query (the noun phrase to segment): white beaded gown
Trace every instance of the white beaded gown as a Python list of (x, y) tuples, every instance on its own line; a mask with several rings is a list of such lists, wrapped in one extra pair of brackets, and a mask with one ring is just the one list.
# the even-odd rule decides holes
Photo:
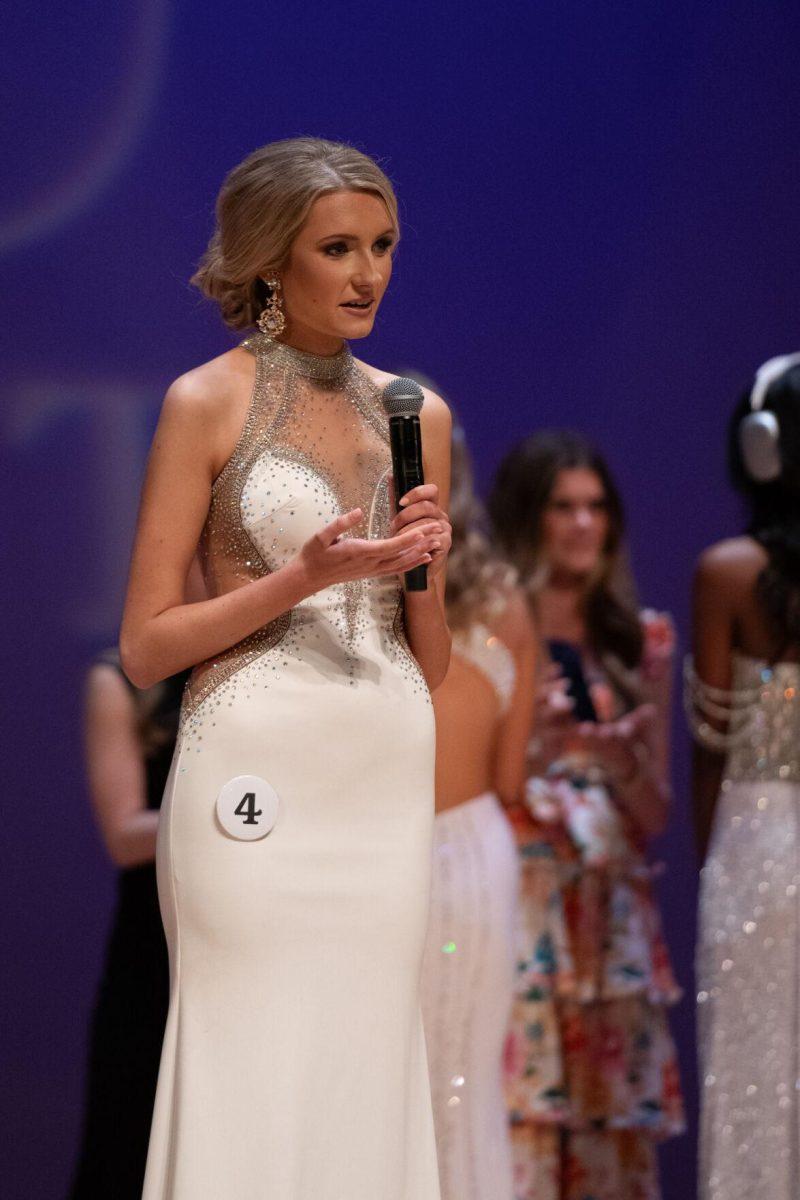
[[(728, 747), (708, 857), (702, 872), (697, 956), (701, 1113), (700, 1194), (703, 1200), (798, 1200), (800, 1186), (800, 664), (771, 664), (737, 655), (732, 692), (722, 693), (690, 678), (689, 697), (696, 714), (693, 722), (698, 740), (717, 749)], [(718, 735), (702, 716), (728, 716), (728, 735)]]
[[(434, 779), (434, 723), (428, 690), (404, 639), (400, 581), (388, 578), (330, 586), (194, 672), (185, 697), (177, 747), (163, 803), (157, 857), (160, 898), (170, 952), (171, 994), (143, 1200), (439, 1200), (429, 1084), (418, 992), (428, 910)], [(237, 448), (214, 485), (202, 546), (208, 591), (216, 596), (281, 566), (337, 514), (361, 505), (365, 514), (360, 536), (387, 536), (389, 513), (387, 424), (376, 388), (345, 350), (333, 359), (317, 358), (257, 336), (244, 344), (256, 356), (253, 396)], [(257, 840), (242, 840), (264, 819), (277, 795), (277, 816), (272, 831)], [(228, 808), (216, 809), (225, 785)]]
[[(498, 798), (490, 792), (438, 813), (435, 819), (431, 908), (422, 979), (422, 1007), (428, 1050), (442, 1200), (512, 1200), (513, 1190), (510, 1138), (503, 1085), (503, 1049), (513, 997), (519, 882), (518, 856), (510, 824)], [(453, 633), (453, 653), (467, 660), (487, 677), (496, 692), (499, 715), (506, 713), (514, 689), (515, 665), (510, 650), (479, 623), (467, 631)]]

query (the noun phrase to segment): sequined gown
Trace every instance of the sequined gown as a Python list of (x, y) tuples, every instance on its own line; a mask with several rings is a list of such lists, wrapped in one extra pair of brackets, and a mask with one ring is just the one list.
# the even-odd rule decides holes
[[(434, 776), (434, 724), (428, 689), (404, 639), (400, 582), (389, 578), (330, 586), (194, 672), (185, 697), (175, 757), (163, 804), (157, 858), (160, 898), (170, 952), (171, 994), (143, 1200), (439, 1200), (429, 1084), (417, 988), (428, 912)], [(345, 351), (332, 360), (305, 355), (258, 336), (244, 344), (256, 358), (252, 401), (235, 452), (215, 482), (202, 544), (208, 591), (221, 594), (282, 565), (339, 513), (361, 505), (365, 514), (361, 536), (385, 536), (388, 526), (388, 431), (376, 388)], [(223, 831), (214, 806), (224, 785), (238, 776), (254, 776), (272, 787), (280, 800), (275, 827), (261, 840), (244, 841)]]
[(800, 1195), (800, 814), (800, 666), (794, 662), (775, 665), (737, 655), (732, 691), (726, 698), (716, 695), (711, 702), (729, 708), (729, 744), (708, 857), (702, 872), (697, 959), (701, 1108), (700, 1194), (703, 1200), (794, 1200)]
[[(511, 1200), (513, 1194), (510, 1143), (503, 1091), (502, 1052), (513, 996), (516, 921), (519, 878), (515, 844), (509, 821), (497, 797), (490, 792), (438, 813), (435, 820), (431, 913), (422, 974), (422, 1007), (428, 1049), (442, 1200)], [(514, 689), (515, 665), (509, 649), (478, 622), (468, 631), (453, 633), (453, 651), (487, 677), (496, 694), (498, 716), (505, 715)]]

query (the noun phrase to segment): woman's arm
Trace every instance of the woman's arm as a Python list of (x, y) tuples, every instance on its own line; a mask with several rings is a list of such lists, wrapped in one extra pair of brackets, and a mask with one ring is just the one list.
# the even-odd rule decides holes
[(425, 592), (404, 592), (406, 632), (409, 644), (431, 690), (439, 686), (445, 678), (450, 659), (451, 639), (445, 616), (445, 567), (451, 539), (450, 526), (446, 514), (449, 501), (450, 479), (451, 418), (446, 403), (425, 388), (425, 400), (421, 414), (422, 438), (426, 484), (408, 494), (408, 503), (394, 518), (391, 528), (393, 533), (421, 526), (430, 521), (437, 522), (438, 532), (434, 538), (428, 570), (429, 587)]
[[(731, 688), (734, 615), (730, 598), (732, 591), (724, 553), (716, 547), (712, 547), (701, 555), (695, 571), (693, 595), (693, 633), (692, 640), (694, 669), (705, 684), (726, 690)], [(705, 858), (710, 838), (715, 808), (722, 780), (724, 756), (695, 741), (693, 748), (693, 814), (696, 842), (701, 863)], [(725, 732), (725, 723), (704, 715), (703, 719), (721, 732)]]
[(152, 447), (143, 492), (120, 639), (120, 650), (124, 671), (135, 685), (143, 688), (224, 651), (319, 590), (339, 581), (402, 572), (423, 561), (433, 544), (434, 522), (423, 522), (393, 538), (381, 540), (338, 538), (361, 521), (360, 509), (342, 515), (307, 542), (295, 559), (280, 569), (221, 596), (191, 604), (184, 603), (185, 580), (208, 513), (213, 479), (233, 450), (238, 434), (227, 408), (219, 402), (218, 374), (205, 377), (203, 367), (177, 381), (167, 394)]
[(536, 698), (536, 672), (538, 644), (527, 601), (520, 592), (515, 590), (501, 619), (493, 624), (493, 631), (508, 647), (513, 655), (516, 671), (515, 685), (509, 708), (499, 730), (494, 769), (494, 788), (505, 807), (511, 807), (521, 802), (526, 775), (527, 751), (533, 721)]
[(158, 812), (147, 808), (145, 769), (138, 731), (136, 704), (129, 688), (114, 666), (98, 663), (89, 671), (85, 702), (85, 751), (90, 792), (94, 813), (107, 850), (115, 864), (123, 869), (153, 861), (155, 852)]
[(669, 771), (670, 763), (671, 709), (675, 638), (671, 619), (666, 614), (646, 613), (642, 617), (644, 637), (644, 652), (641, 667), (643, 704), (618, 720), (580, 726), (581, 738), (607, 770), (614, 786), (613, 797), (645, 839), (659, 836), (666, 827), (671, 799)]
[(632, 749), (636, 762), (632, 780), (622, 787), (622, 797), (626, 808), (646, 838), (656, 837), (663, 833), (667, 823), (671, 801), (670, 758), (676, 635), (673, 622), (668, 614), (649, 611), (642, 614), (644, 645), (642, 667), (644, 705), (631, 716), (638, 719), (633, 734)]

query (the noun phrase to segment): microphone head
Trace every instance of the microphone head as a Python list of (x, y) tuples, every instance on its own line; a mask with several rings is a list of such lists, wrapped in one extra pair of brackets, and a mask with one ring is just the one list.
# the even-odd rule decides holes
[(387, 416), (410, 416), (419, 414), (424, 402), (424, 395), (421, 387), (417, 382), (409, 378), (398, 377), (390, 381), (382, 390), (381, 397)]

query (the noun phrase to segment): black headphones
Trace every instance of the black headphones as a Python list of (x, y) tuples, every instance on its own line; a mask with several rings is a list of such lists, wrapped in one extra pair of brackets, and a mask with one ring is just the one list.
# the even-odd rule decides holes
[(779, 478), (782, 471), (780, 447), (780, 427), (776, 414), (763, 408), (767, 393), (772, 383), (793, 366), (800, 364), (800, 352), (774, 357), (765, 362), (757, 371), (750, 397), (750, 412), (742, 421), (739, 428), (739, 445), (744, 467), (753, 480), (760, 483), (771, 482)]

